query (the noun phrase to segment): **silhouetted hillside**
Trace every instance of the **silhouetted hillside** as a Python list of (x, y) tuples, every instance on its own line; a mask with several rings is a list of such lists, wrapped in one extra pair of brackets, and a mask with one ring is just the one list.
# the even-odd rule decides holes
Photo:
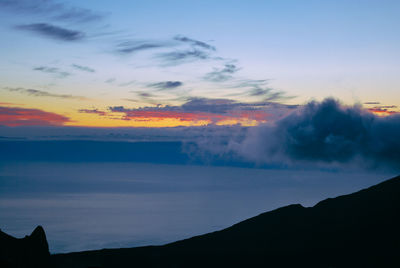
[(50, 257), (48, 245), (46, 238), (45, 233), (42, 227), (38, 225), (35, 229), (30, 236), (20, 239), (15, 238), (1, 231), (0, 232), (0, 267), (5, 268), (22, 268), (26, 267), (33, 268), (44, 268), (49, 266), (49, 257)]
[(280, 208), (246, 220), (223, 230), (160, 246), (155, 246), (120, 249), (113, 249), (53, 255), (52, 260), (55, 267), (203, 267), (365, 267), (400, 267), (400, 176), (352, 194), (325, 200), (310, 208), (305, 208), (298, 204)]

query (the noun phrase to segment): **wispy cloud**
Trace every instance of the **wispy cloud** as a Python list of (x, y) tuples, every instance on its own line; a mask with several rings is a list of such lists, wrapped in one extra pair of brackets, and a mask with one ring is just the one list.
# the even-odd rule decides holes
[(138, 41), (125, 41), (120, 43), (119, 43), (116, 48), (116, 52), (120, 53), (121, 54), (130, 54), (141, 51), (148, 50), (165, 47), (167, 46), (167, 44), (162, 42), (158, 42)]
[(267, 102), (274, 101), (281, 101), (291, 99), (296, 97), (294, 96), (290, 96), (286, 94), (286, 92), (272, 88), (267, 86), (268, 82), (268, 79), (259, 80), (247, 79), (239, 81), (235, 84), (231, 85), (232, 88), (242, 88), (246, 91), (238, 95), (244, 95), (254, 97), (262, 98), (262, 100)]
[(204, 79), (209, 81), (216, 82), (223, 82), (228, 80), (232, 78), (232, 74), (233, 74), (240, 70), (235, 64), (225, 64), (223, 68), (213, 68), (215, 69), (211, 72), (207, 73), (204, 77)]
[(13, 87), (15, 88), (9, 87), (4, 87), (4, 89), (9, 91), (12, 92), (17, 92), (28, 95), (36, 97), (49, 97), (67, 99), (73, 99), (82, 100), (86, 100), (88, 99), (82, 96), (78, 96), (67, 94), (58, 94), (52, 93), (45, 91), (34, 89), (29, 89), (18, 87)]
[(117, 80), (114, 78), (110, 78), (104, 81), (104, 82), (108, 84), (111, 84), (115, 82)]
[(174, 37), (174, 40), (185, 43), (187, 43), (193, 46), (194, 47), (198, 47), (209, 50), (216, 51), (216, 48), (213, 46), (204, 42), (186, 37), (184, 36), (179, 35)]
[(38, 66), (33, 68), (34, 71), (38, 71), (46, 73), (54, 74), (58, 77), (60, 78), (64, 78), (70, 76), (71, 74), (71, 73), (63, 71), (58, 68), (54, 67), (42, 66)]
[(137, 95), (141, 97), (146, 98), (154, 97), (154, 95), (150, 93), (146, 92), (136, 92)]
[(156, 88), (160, 90), (165, 90), (174, 89), (182, 86), (184, 84), (180, 81), (162, 81), (164, 82), (153, 83), (148, 85), (148, 87)]
[(98, 20), (102, 19), (104, 15), (85, 8), (81, 8), (74, 6), (67, 5), (62, 3), (51, 0), (42, 0), (38, 1), (26, 0), (2, 0), (0, 3), (0, 7), (4, 10), (8, 11), (22, 14), (26, 14), (43, 17), (47, 17), (56, 20), (71, 22), (86, 22)]
[(0, 125), (11, 126), (60, 126), (71, 120), (67, 117), (54, 113), (45, 111), (38, 109), (29, 109), (17, 107), (0, 107)]
[(81, 40), (85, 38), (85, 34), (83, 32), (64, 28), (50, 24), (46, 23), (32, 23), (34, 24), (19, 25), (14, 27), (17, 29), (27, 31), (47, 37), (59, 40), (71, 42), (73, 41), (77, 41)]
[(129, 86), (135, 83), (137, 81), (133, 80), (132, 81), (124, 82), (117, 85), (121, 87)]
[(94, 73), (95, 71), (96, 70), (87, 66), (84, 66), (76, 64), (72, 64), (71, 66), (78, 70), (86, 72)]
[(128, 101), (135, 102), (145, 103), (153, 105), (160, 105), (160, 101), (158, 99), (157, 101), (157, 96), (150, 92), (142, 91), (130, 91), (130, 92), (135, 94), (138, 98), (136, 99), (125, 98), (124, 100)]
[(171, 64), (175, 64), (186, 61), (190, 61), (196, 59), (205, 59), (209, 57), (209, 53), (205, 51), (216, 51), (215, 47), (201, 41), (178, 35), (171, 40), (150, 40), (152, 41), (144, 40), (132, 40), (120, 42), (116, 47), (115, 50), (118, 54), (131, 54), (142, 51), (152, 50), (165, 48), (172, 47), (178, 47), (187, 44), (190, 46), (178, 51), (167, 52), (161, 53), (157, 55), (159, 58), (163, 58), (163, 60), (167, 61)]
[(167, 65), (176, 65), (188, 62), (190, 62), (198, 60), (206, 60), (211, 58), (210, 54), (201, 50), (194, 49), (192, 50), (186, 50), (176, 51), (170, 52), (160, 53), (156, 56), (159, 58)]

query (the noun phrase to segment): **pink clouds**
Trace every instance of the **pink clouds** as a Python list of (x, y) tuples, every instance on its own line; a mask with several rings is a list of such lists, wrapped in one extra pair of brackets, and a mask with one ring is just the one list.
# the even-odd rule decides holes
[(71, 120), (69, 118), (55, 113), (49, 112), (44, 111), (39, 109), (29, 109), (17, 107), (8, 107), (0, 106), (0, 125), (11, 126), (35, 126), (33, 125), (42, 126), (59, 126)]

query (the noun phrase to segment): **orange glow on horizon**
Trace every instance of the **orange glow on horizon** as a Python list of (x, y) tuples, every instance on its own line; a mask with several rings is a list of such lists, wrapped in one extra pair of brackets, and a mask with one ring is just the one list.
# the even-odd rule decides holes
[(396, 111), (389, 110), (385, 109), (377, 108), (369, 108), (368, 111), (369, 111), (375, 115), (380, 117), (391, 116), (389, 115), (399, 114), (400, 112)]
[(230, 125), (255, 126), (261, 123), (265, 123), (269, 115), (263, 111), (237, 111), (225, 114), (220, 114), (200, 112), (163, 111), (154, 111), (138, 110), (119, 112), (100, 112), (92, 113), (83, 110), (83, 113), (73, 114), (74, 121), (67, 122), (66, 125), (73, 126), (104, 127), (166, 127), (189, 126), (222, 125)]

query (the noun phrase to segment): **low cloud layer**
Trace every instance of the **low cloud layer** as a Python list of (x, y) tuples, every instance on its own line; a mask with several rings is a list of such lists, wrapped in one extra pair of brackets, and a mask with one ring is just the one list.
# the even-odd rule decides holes
[(124, 113), (123, 120), (153, 120), (176, 119), (181, 121), (196, 122), (202, 121), (206, 124), (216, 124), (229, 121), (232, 124), (255, 124), (279, 117), (282, 114), (293, 108), (282, 104), (266, 102), (257, 102), (249, 103), (239, 102), (229, 99), (219, 99), (197, 98), (188, 98), (186, 102), (179, 106), (153, 106), (137, 108), (127, 108), (123, 106), (117, 106), (109, 107), (110, 112), (120, 113)]
[(326, 99), (321, 102), (311, 102), (299, 108), (294, 112), (273, 124), (267, 124), (249, 129), (247, 135), (239, 140), (233, 138), (223, 144), (209, 146), (205, 143), (198, 144), (198, 150), (220, 157), (228, 156), (260, 164), (330, 163), (350, 163), (356, 161), (365, 163), (370, 166), (389, 165), (397, 167), (400, 165), (400, 115), (393, 115), (385, 117), (378, 117), (359, 105), (349, 106), (342, 105), (339, 101), (332, 99)]

